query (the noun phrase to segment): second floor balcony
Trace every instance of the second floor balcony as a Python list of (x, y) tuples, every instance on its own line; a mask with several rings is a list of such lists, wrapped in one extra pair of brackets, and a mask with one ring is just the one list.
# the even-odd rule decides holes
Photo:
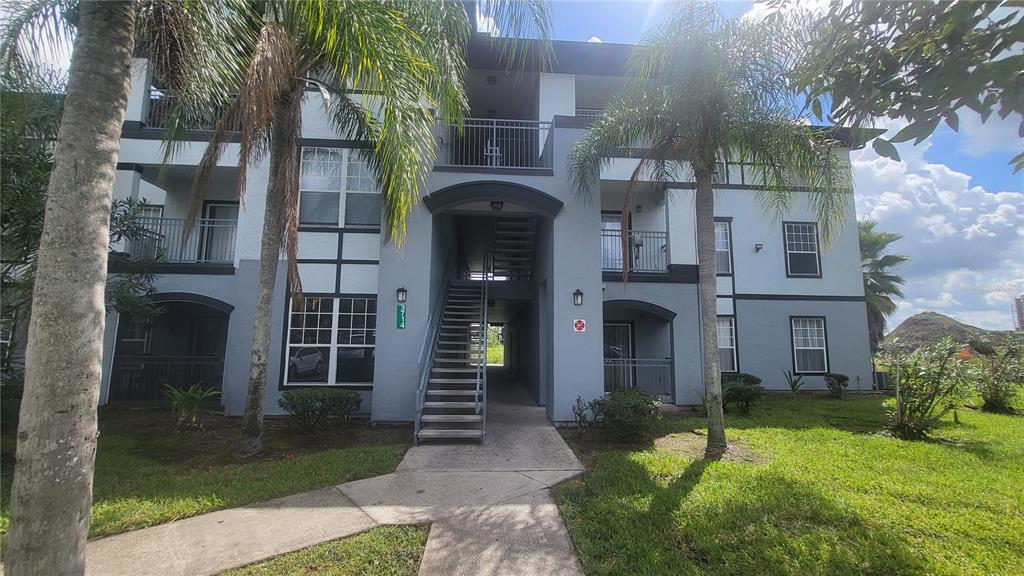
[(161, 264), (212, 264), (229, 265), (233, 264), (235, 251), (237, 220), (204, 218), (198, 219), (192, 229), (186, 233), (185, 219), (148, 217), (138, 219), (139, 224), (148, 232), (146, 237), (132, 240), (126, 243), (126, 251), (132, 258), (146, 258), (154, 260)]
[(462, 126), (439, 124), (435, 130), (438, 146), (436, 166), (475, 168), (483, 170), (504, 168), (515, 169), (549, 169), (553, 166), (550, 142), (552, 134), (552, 123), (547, 121), (480, 118), (467, 118)]
[(663, 231), (629, 230), (626, 244), (623, 243), (623, 233), (621, 229), (604, 227), (601, 232), (602, 254), (602, 271), (621, 271), (628, 258), (629, 268), (632, 272), (645, 273), (663, 273), (668, 271), (668, 233)]

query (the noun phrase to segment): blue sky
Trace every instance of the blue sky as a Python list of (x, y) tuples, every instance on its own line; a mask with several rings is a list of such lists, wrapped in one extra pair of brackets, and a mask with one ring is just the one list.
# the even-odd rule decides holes
[[(1017, 136), (1018, 116), (1002, 120), (995, 116), (983, 125), (976, 113), (961, 112), (959, 133), (944, 126), (921, 145), (900, 144), (901, 163), (879, 157), (869, 149), (852, 153), (858, 218), (876, 218), (879, 228), (904, 235), (895, 250), (912, 258), (900, 271), (907, 281), (897, 313), (890, 319), (890, 328), (914, 313), (930, 309), (984, 328), (1007, 329), (1012, 328), (1011, 297), (1024, 293), (1024, 173), (1013, 174), (1007, 161), (1022, 149), (1022, 139)], [(598, 1), (552, 0), (554, 38), (585, 41), (595, 36), (605, 42), (635, 43), (641, 39), (644, 30), (657, 23), (666, 11), (663, 3), (636, 1)], [(721, 2), (722, 13), (730, 17), (742, 17), (754, 8), (751, 2)], [(880, 123), (882, 127), (899, 130), (902, 121)]]

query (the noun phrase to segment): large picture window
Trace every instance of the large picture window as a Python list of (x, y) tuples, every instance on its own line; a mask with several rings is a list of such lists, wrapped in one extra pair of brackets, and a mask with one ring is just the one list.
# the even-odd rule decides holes
[(820, 317), (792, 317), (791, 322), (794, 362), (794, 372), (799, 373), (824, 373), (828, 371), (827, 345), (825, 319)]
[(817, 224), (811, 223), (788, 222), (784, 224), (787, 275), (801, 277), (821, 277), (819, 250), (817, 235)]
[(376, 297), (340, 297), (336, 298), (304, 298), (300, 303), (290, 302), (289, 333), (286, 384), (305, 384), (324, 385), (332, 383), (372, 383), (376, 325)]
[(738, 368), (735, 323), (735, 318), (731, 316), (718, 316), (717, 321), (718, 349), (720, 360), (720, 368), (721, 372), (736, 372)]
[(726, 221), (715, 221), (715, 253), (716, 273), (720, 275), (728, 275), (732, 274), (731, 248), (731, 237), (730, 222)]

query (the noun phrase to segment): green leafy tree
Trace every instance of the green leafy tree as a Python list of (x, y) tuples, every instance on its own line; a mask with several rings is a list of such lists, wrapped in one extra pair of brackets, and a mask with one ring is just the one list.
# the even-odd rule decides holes
[[(291, 290), (297, 295), (302, 289), (296, 266), (301, 120), (301, 107), (307, 84), (317, 86), (330, 122), (337, 133), (366, 144), (365, 157), (381, 191), (384, 223), (389, 239), (400, 244), (405, 235), (406, 217), (419, 198), (419, 190), (435, 156), (434, 113), (446, 122), (459, 123), (467, 106), (464, 83), (466, 49), (475, 25), (475, 14), (467, 13), (465, 3), (452, 0), (422, 2), (413, 0), (384, 3), (373, 0), (264, 2), (253, 16), (256, 40), (238, 66), (237, 96), (226, 91), (209, 100), (181, 100), (168, 121), (169, 154), (173, 153), (176, 133), (201, 117), (220, 116), (206, 152), (196, 172), (190, 223), (195, 221), (230, 126), (241, 125), (238, 192), (244, 195), (249, 166), (266, 159), (270, 168), (265, 207), (248, 389), (238, 452), (244, 455), (260, 452), (270, 339), (272, 300), (280, 256), (286, 252)], [(528, 44), (516, 40), (526, 36), (549, 38), (546, 4), (542, 0), (489, 2), (485, 5), (501, 30), (514, 37), (503, 45), (502, 57), (511, 64), (523, 62)]]
[[(782, 35), (770, 25), (723, 19), (714, 4), (684, 3), (674, 5), (665, 23), (648, 34), (630, 62), (629, 78), (624, 88), (570, 151), (570, 166), (578, 194), (591, 196), (597, 188), (600, 166), (628, 149), (640, 160), (628, 184), (626, 206), (638, 181), (696, 181), (696, 216), (705, 398), (709, 428), (706, 457), (719, 458), (726, 450), (717, 336), (714, 237), (714, 175), (717, 162), (723, 158), (750, 163), (760, 190), (752, 194), (769, 211), (779, 215), (794, 205), (794, 189), (800, 186), (827, 242), (837, 234), (850, 200), (849, 170), (834, 152), (841, 145), (826, 132), (814, 129), (793, 111), (800, 110), (785, 79), (790, 70)], [(623, 215), (623, 229), (628, 230), (628, 218)]]
[[(875, 138), (872, 146), (880, 154), (896, 160), (900, 159), (893, 144), (913, 140), (919, 144), (943, 122), (955, 131), (959, 128), (958, 110), (965, 107), (979, 113), (984, 123), (994, 112), (1004, 119), (1014, 112), (1024, 115), (1024, 54), (1010, 49), (1024, 40), (1024, 21), (1021, 17), (1020, 2), (1006, 1), (857, 1), (831, 0), (824, 15), (802, 17), (806, 24), (802, 63), (795, 75), (796, 83), (808, 92), (807, 102), (820, 120), (828, 110), (828, 119), (839, 125), (856, 125), (874, 118), (903, 119), (910, 123), (890, 139)], [(1016, 172), (1024, 168), (1024, 151), (1010, 160)], [(1024, 138), (1024, 119), (1020, 120), (1020, 135)]]
[(878, 352), (886, 331), (887, 319), (897, 308), (893, 298), (904, 297), (901, 288), (905, 279), (893, 273), (892, 269), (910, 260), (907, 256), (888, 253), (891, 245), (902, 238), (900, 234), (876, 230), (877, 222), (868, 220), (858, 222), (858, 227), (864, 290), (867, 308), (869, 337), (872, 354)]
[(21, 402), (15, 470), (11, 490), (11, 515), (6, 564), (9, 575), (83, 574), (86, 533), (89, 522), (97, 430), (97, 415), (102, 357), (112, 193), (122, 126), (130, 90), (131, 60), (136, 50), (137, 30), (160, 30), (152, 41), (137, 47), (167, 65), (167, 74), (180, 92), (215, 90), (219, 74), (234, 49), (232, 0), (180, 1), (11, 0), (5, 3), (0, 55), (4, 86), (30, 73), (41, 61), (74, 43), (67, 85), (46, 188), (45, 216), (38, 244), (27, 343), (24, 395)]

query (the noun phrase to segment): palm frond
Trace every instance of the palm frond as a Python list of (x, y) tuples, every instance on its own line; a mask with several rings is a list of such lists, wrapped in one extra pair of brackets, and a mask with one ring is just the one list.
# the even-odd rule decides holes
[(3, 9), (0, 28), (0, 62), (5, 83), (23, 76), (46, 62), (58, 62), (64, 54), (70, 53), (75, 34), (73, 21), (77, 18), (78, 1), (74, 0), (8, 0)]

